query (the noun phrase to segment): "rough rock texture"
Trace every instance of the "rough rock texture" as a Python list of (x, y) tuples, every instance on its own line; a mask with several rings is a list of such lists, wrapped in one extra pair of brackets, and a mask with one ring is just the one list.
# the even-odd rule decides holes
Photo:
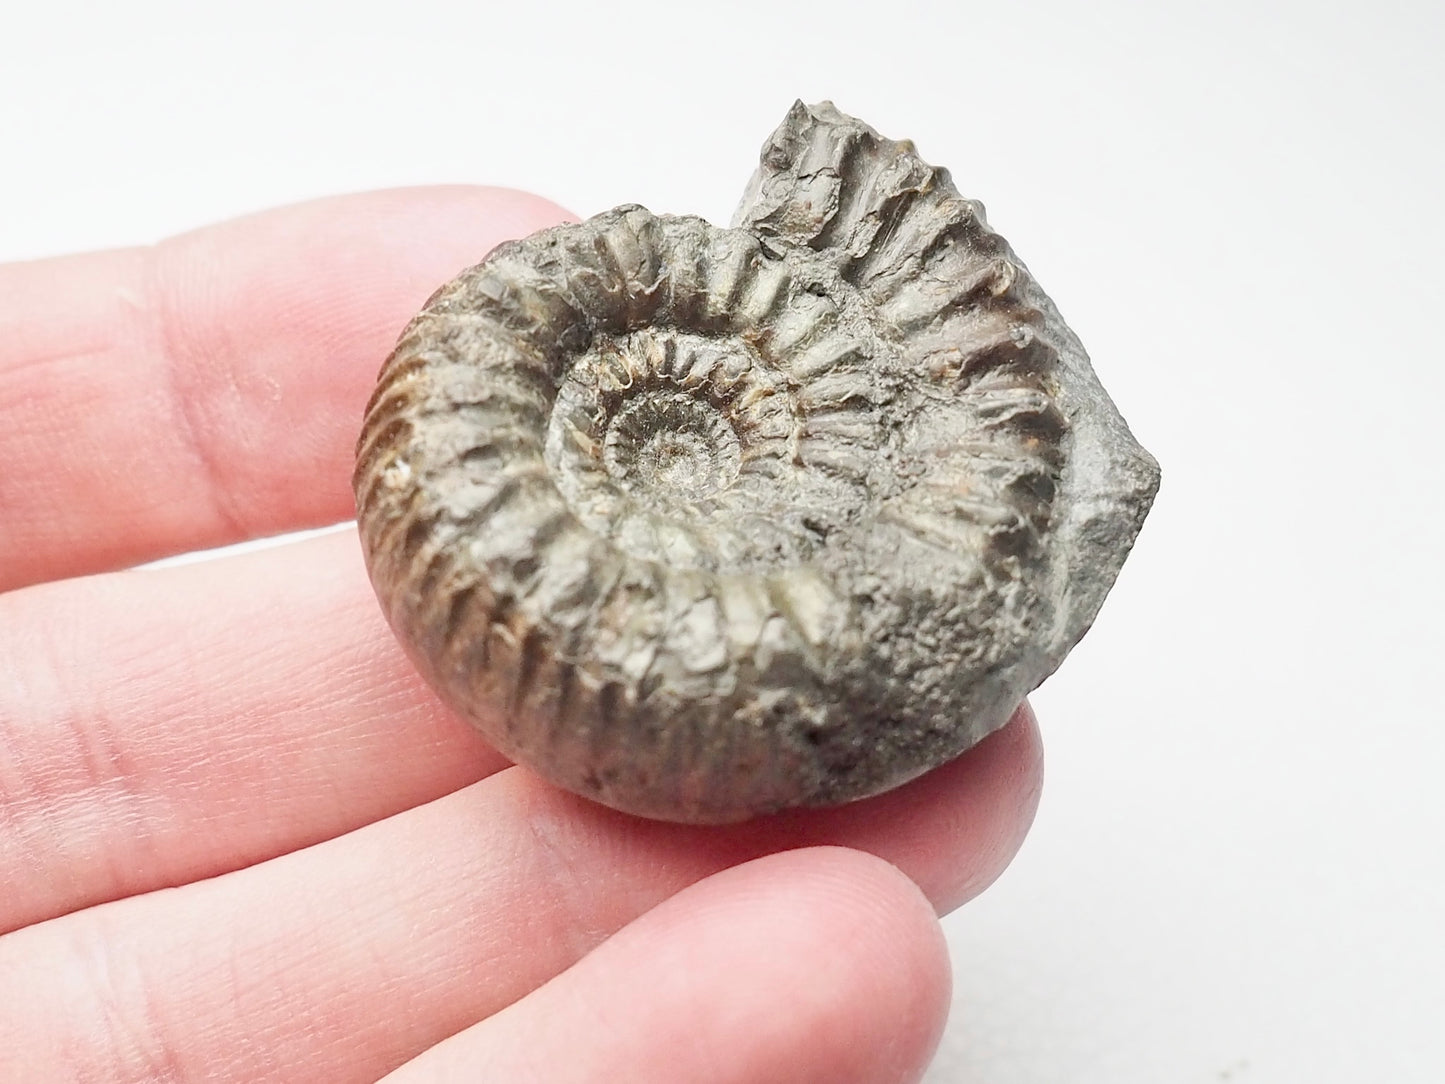
[(835, 804), (892, 788), (958, 754), (1004, 723), (1020, 699), (1052, 672), (1089, 626), (1148, 512), (1159, 477), (1095, 378), (1082, 347), (975, 202), (959, 197), (947, 173), (831, 106), (796, 104), (766, 145), (732, 229), (629, 206), (504, 245), (439, 291), (403, 333), (368, 407), (354, 474), (361, 534), (375, 588), (398, 635), (439, 693), (505, 752), (565, 787), (620, 809), (672, 821), (725, 822), (791, 806)]

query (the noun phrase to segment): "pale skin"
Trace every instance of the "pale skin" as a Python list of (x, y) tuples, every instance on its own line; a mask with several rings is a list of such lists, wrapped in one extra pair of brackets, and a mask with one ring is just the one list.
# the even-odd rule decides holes
[(355, 195), (272, 211), (140, 248), (0, 267), (0, 1081), (433, 1081), (885, 1084), (919, 1079), (944, 1024), (951, 970), (936, 917), (981, 892), (1012, 858), (1032, 819), (1042, 775), (1038, 733), (1029, 709), (964, 757), (890, 794), (835, 810), (790, 813), (724, 829), (641, 822), (561, 792), (502, 758), (441, 705), (410, 668), (378, 612), (352, 530), (188, 566), (123, 571), (161, 556), (348, 519), (352, 446), (371, 384), (400, 327), (437, 285), (502, 241), (563, 220), (560, 208), (515, 191), (444, 187)]

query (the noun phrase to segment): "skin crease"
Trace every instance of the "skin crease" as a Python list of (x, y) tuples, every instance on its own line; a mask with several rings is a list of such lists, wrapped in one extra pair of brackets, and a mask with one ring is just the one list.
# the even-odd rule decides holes
[(1027, 709), (965, 756), (892, 793), (839, 809), (789, 813), (719, 830), (638, 821), (558, 791), (506, 762), (441, 707), (407, 664), (377, 611), (351, 530), (191, 566), (115, 572), (137, 561), (349, 517), (352, 443), (376, 370), (400, 327), (437, 285), (502, 241), (562, 220), (560, 209), (521, 192), (452, 188), (382, 192), (320, 201), (214, 226), (160, 245), (0, 268), (0, 614), (0, 1081), (281, 1080), (439, 1080), (916, 1081), (936, 1044), (948, 998), (948, 957), (934, 916), (978, 894), (1009, 862), (1033, 817), (1042, 773), (1037, 727)]

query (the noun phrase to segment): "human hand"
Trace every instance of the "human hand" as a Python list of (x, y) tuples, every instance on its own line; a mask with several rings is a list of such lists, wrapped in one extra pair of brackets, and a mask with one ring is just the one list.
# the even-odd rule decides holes
[(0, 267), (0, 784), (0, 1081), (399, 1081), (884, 1082), (918, 1079), (948, 1007), (948, 959), (935, 917), (981, 891), (1012, 858), (1032, 817), (1041, 776), (1037, 731), (1028, 709), (964, 757), (893, 793), (838, 809), (788, 813), (732, 827), (695, 828), (636, 820), (559, 791), (503, 759), (438, 703), (407, 663), (380, 616), (351, 530), (196, 564), (116, 572), (139, 561), (348, 518), (352, 447), (370, 385), (399, 328), (437, 285), (502, 241), (559, 221), (559, 209), (517, 192), (454, 188), (385, 192), (316, 202), (216, 226), (158, 246)]

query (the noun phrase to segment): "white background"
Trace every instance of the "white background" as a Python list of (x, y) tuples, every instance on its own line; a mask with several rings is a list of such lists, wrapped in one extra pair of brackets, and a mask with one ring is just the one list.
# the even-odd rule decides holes
[(988, 211), (1088, 345), (1102, 379), (1165, 473), (1158, 504), (1092, 634), (1035, 698), (1049, 747), (1049, 779), (1036, 829), (1015, 866), (986, 896), (946, 920), (956, 965), (956, 1010), (929, 1084), (1432, 1083), (1445, 1080), (1445, 722), (1438, 702), (1442, 592), (1442, 254), (1445, 250), (1445, 7), (1437, 3), (916, 3), (599, 3), (586, 12), (551, 3), (166, 4), (158, 0), (87, 6), (0, 0), (0, 260), (135, 243), (272, 204), (383, 185), (463, 181), (531, 188), (587, 215), (630, 200), (726, 222), (764, 139), (795, 97), (831, 99), (892, 137), (910, 137)]

